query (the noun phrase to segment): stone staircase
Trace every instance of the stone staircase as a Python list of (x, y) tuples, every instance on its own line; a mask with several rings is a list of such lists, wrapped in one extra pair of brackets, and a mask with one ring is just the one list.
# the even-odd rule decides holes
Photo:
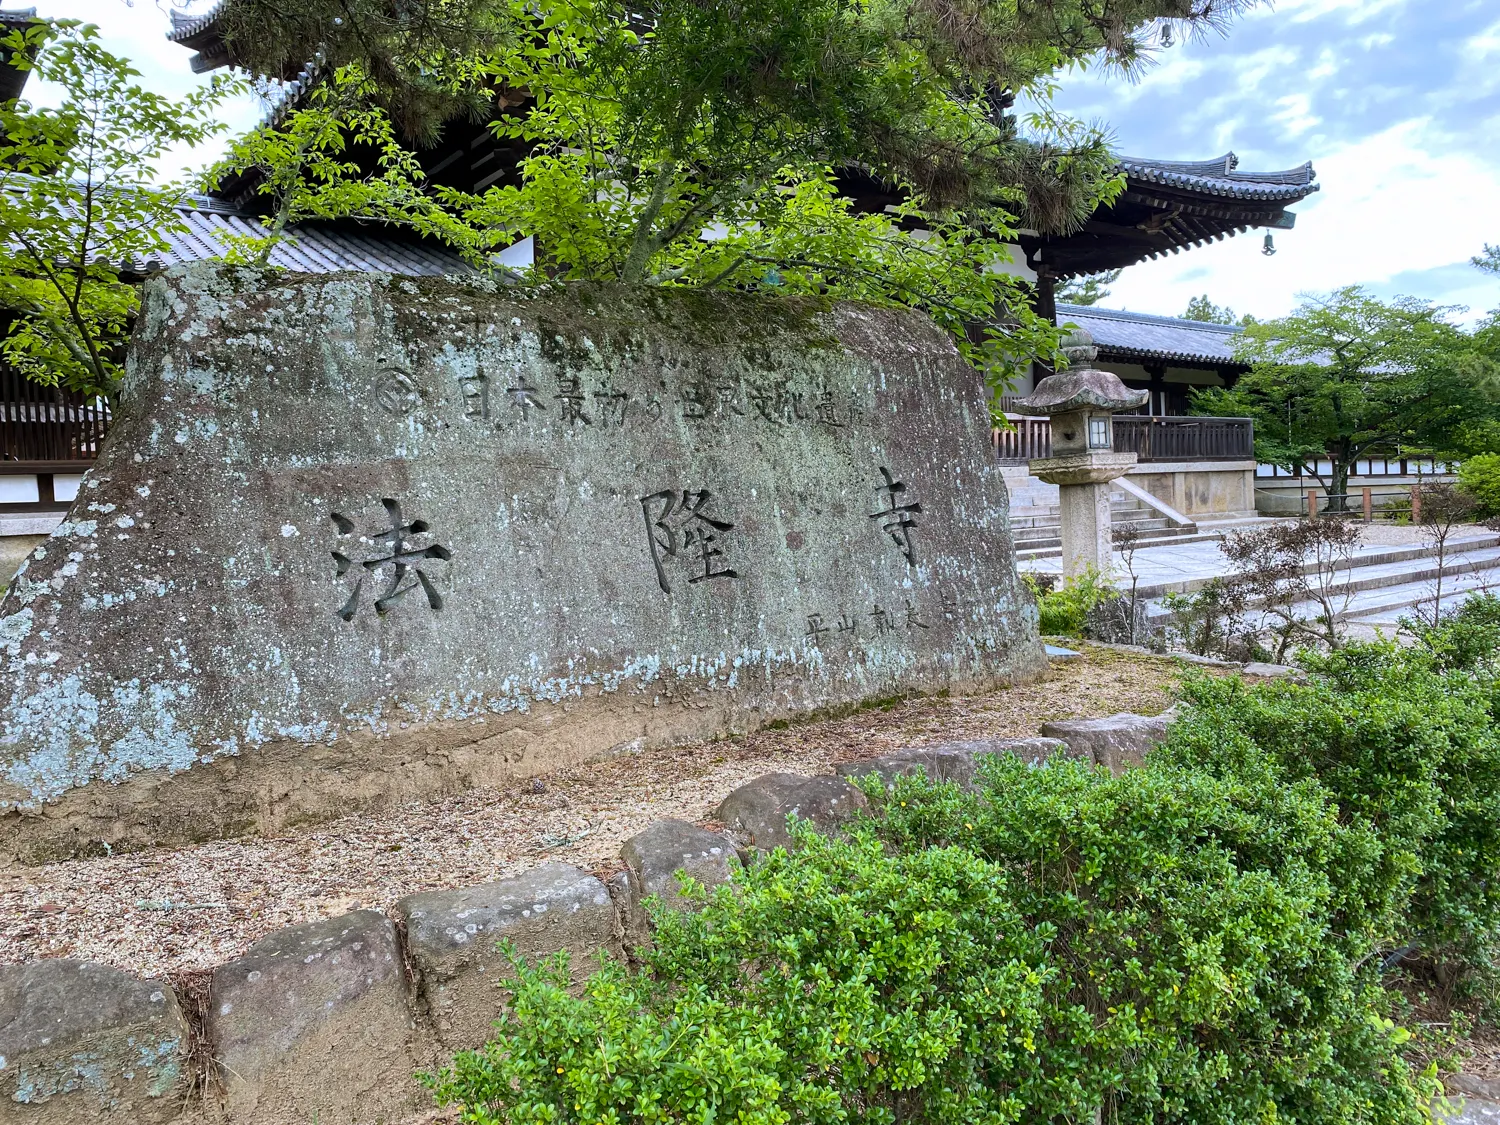
[[(1057, 505), (1012, 508), (1011, 526), (1017, 559), (1022, 561), (1059, 555), (1061, 547), (1061, 515)], [(1115, 528), (1134, 527), (1139, 534), (1139, 543), (1145, 545), (1199, 536), (1198, 524), (1178, 525), (1137, 498), (1116, 490), (1111, 497), (1112, 522)]]
[[(1427, 544), (1362, 547), (1335, 575), (1329, 587), (1338, 619), (1378, 627), (1391, 627), (1415, 607), (1431, 604), (1437, 590), (1439, 566), (1435, 548)], [(1455, 608), (1468, 594), (1500, 591), (1500, 534), (1489, 533), (1460, 537), (1450, 542), (1441, 566), (1444, 608)], [(1168, 612), (1161, 599), (1169, 592), (1190, 593), (1203, 587), (1210, 578), (1201, 576), (1177, 581), (1145, 581), (1138, 587), (1138, 596), (1145, 599), (1150, 617), (1164, 617)], [(1315, 615), (1321, 607), (1308, 603), (1294, 607), (1298, 615)]]

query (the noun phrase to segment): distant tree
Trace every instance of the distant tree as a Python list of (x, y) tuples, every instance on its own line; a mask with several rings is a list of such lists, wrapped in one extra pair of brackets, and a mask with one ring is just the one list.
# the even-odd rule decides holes
[(1475, 256), (1471, 260), (1472, 264), (1483, 271), (1500, 274), (1500, 246), (1485, 244), (1483, 253)]
[[(1247, 415), (1255, 418), (1257, 459), (1316, 477), (1330, 495), (1331, 510), (1345, 509), (1349, 475), (1356, 460), (1372, 451), (1400, 446), (1446, 449), (1461, 426), (1497, 415), (1500, 387), (1496, 364), (1473, 337), (1446, 319), (1451, 310), (1408, 297), (1384, 303), (1356, 286), (1307, 301), (1289, 317), (1245, 327), (1236, 352), (1253, 366), (1231, 389), (1211, 388), (1193, 394), (1193, 413), (1215, 415)], [(1322, 459), (1331, 463), (1331, 473), (1318, 471)]]
[(1229, 307), (1216, 305), (1206, 293), (1190, 300), (1182, 318), (1203, 322), (1228, 325), (1236, 324), (1235, 312)]
[(176, 207), (188, 190), (183, 182), (156, 183), (156, 164), (170, 146), (199, 144), (219, 130), (212, 113), (233, 82), (221, 79), (179, 99), (158, 95), (137, 84), (138, 70), (99, 46), (97, 28), (74, 20), (41, 21), (9, 33), (0, 45), (18, 69), (29, 70), (61, 90), (61, 105), (41, 108), (23, 100), (0, 104), (0, 305), (19, 313), (0, 345), (4, 359), (39, 382), (106, 394), (116, 391), (121, 375), (118, 353), (138, 304), (137, 288), (119, 279), (122, 264), (141, 271), (168, 249), (167, 235), (186, 226)]
[(1084, 277), (1072, 279), (1060, 286), (1055, 293), (1055, 299), (1060, 302), (1083, 306), (1091, 306), (1108, 297), (1111, 292), (1110, 286), (1117, 282), (1124, 272), (1121, 268)]

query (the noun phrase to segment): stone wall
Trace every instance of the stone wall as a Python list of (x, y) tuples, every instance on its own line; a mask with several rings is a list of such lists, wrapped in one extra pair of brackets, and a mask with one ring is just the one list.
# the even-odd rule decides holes
[(433, 279), (289, 275), (190, 267), (148, 283), (116, 424), (66, 521), (27, 559), (0, 607), (0, 841), (7, 856), (32, 861), (104, 849), (276, 830), (380, 804), (499, 782), (608, 754), (749, 729), (781, 716), (878, 697), (1031, 676), (1043, 663), (1031, 606), (1016, 582), (1004, 485), (990, 455), (982, 382), (930, 320), (911, 313), (803, 300), (579, 287), (526, 295)]
[(1054, 757), (1081, 758), (1119, 771), (1137, 762), (1166, 732), (1172, 713), (1152, 718), (1136, 716), (1048, 724), (1038, 738), (975, 740), (916, 746), (841, 767), (831, 776), (765, 775), (729, 794), (714, 814), (724, 833), (676, 820), (658, 821), (623, 845), (623, 869), (607, 881), (562, 863), (545, 863), (515, 878), (454, 890), (415, 894), (398, 901), (392, 918), (372, 909), (276, 931), (212, 973), (206, 993), (177, 992), (169, 981), (140, 979), (110, 967), (62, 959), (0, 967), (0, 1125), (304, 1125), (308, 1122), (394, 1123), (417, 1118), (433, 1104), (415, 1074), (442, 1067), (454, 1051), (483, 1045), (503, 1004), (502, 982), (509, 965), (494, 947), (503, 937), (532, 960), (567, 948), (576, 975), (587, 973), (600, 953), (617, 958), (649, 938), (648, 897), (681, 909), (677, 871), (713, 887), (761, 851), (788, 844), (787, 817), (793, 814), (830, 833), (866, 805), (865, 796), (846, 779), (875, 773), (887, 778), (922, 770), (931, 778), (969, 785), (982, 755), (1009, 752), (1038, 768)]
[[(1135, 465), (1126, 474), (1128, 480), (1195, 521), (1208, 522), (1219, 519), (1255, 516), (1257, 484), (1254, 461), (1193, 463), (1149, 462)], [(1034, 515), (1057, 509), (1060, 502), (1058, 486), (1049, 484), (1031, 476), (1025, 466), (1012, 464), (1002, 467), (1014, 513)]]
[(1255, 515), (1256, 495), (1255, 463), (1251, 461), (1233, 462), (1170, 463), (1153, 462), (1137, 465), (1128, 472), (1130, 481), (1184, 514), (1199, 520), (1209, 521), (1216, 518), (1249, 517)]

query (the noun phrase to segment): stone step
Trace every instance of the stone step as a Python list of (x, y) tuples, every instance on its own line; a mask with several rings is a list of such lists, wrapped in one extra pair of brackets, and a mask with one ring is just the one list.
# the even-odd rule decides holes
[[(1348, 605), (1337, 612), (1339, 619), (1348, 619), (1408, 608), (1433, 598), (1439, 569), (1435, 556), (1429, 555), (1390, 560), (1358, 560), (1358, 565), (1345, 569), (1330, 587), (1333, 598), (1340, 601), (1348, 597)], [(1450, 593), (1487, 589), (1500, 585), (1500, 545), (1460, 552), (1450, 552), (1442, 568), (1445, 602)], [(1167, 591), (1160, 586), (1141, 586), (1137, 595), (1149, 599), (1148, 612), (1153, 617), (1165, 616), (1167, 611), (1158, 599)], [(1321, 610), (1308, 602), (1295, 608), (1306, 615)]]
[[(1212, 537), (1199, 535), (1192, 525), (1185, 527), (1170, 525), (1143, 531), (1140, 537), (1140, 543), (1156, 546), (1201, 541)], [(1061, 539), (1055, 532), (1051, 536), (1044, 538), (1025, 539), (1015, 536), (1017, 562), (1061, 556)]]
[[(1354, 592), (1345, 606), (1336, 606), (1336, 620), (1394, 631), (1399, 625), (1399, 619), (1416, 607), (1424, 606), (1430, 609), (1435, 597), (1435, 582), (1431, 578)], [(1444, 612), (1452, 612), (1469, 594), (1500, 591), (1500, 566), (1475, 571), (1445, 574), (1442, 594)], [(1300, 616), (1314, 616), (1322, 610), (1313, 603), (1300, 603), (1293, 608)]]
[[(1115, 530), (1125, 527), (1132, 527), (1137, 531), (1141, 539), (1159, 537), (1157, 533), (1188, 534), (1194, 530), (1191, 526), (1183, 527), (1172, 523), (1164, 518), (1157, 518), (1134, 521), (1118, 521), (1114, 523)], [(1012, 538), (1017, 545), (1033, 546), (1043, 540), (1060, 539), (1061, 530), (1059, 525), (1046, 525), (1017, 529), (1013, 529)]]
[[(1435, 549), (1427, 544), (1377, 545), (1363, 548), (1355, 553), (1341, 571), (1362, 571), (1367, 578), (1377, 576), (1388, 581), (1402, 581), (1402, 575), (1417, 575), (1423, 567), (1409, 565), (1431, 559), (1431, 573), (1435, 575)], [(1460, 559), (1474, 556), (1480, 560), (1478, 565), (1488, 565), (1478, 553), (1500, 547), (1500, 534), (1487, 533), (1449, 542), (1446, 554), (1451, 561), (1444, 573), (1450, 573)], [(1190, 578), (1144, 585), (1139, 590), (1142, 597), (1159, 598), (1169, 592), (1192, 593), (1202, 588), (1215, 577), (1226, 572), (1216, 567), (1213, 572)], [(1197, 538), (1180, 541), (1171, 545), (1223, 538), (1222, 533), (1216, 531)]]
[[(1112, 521), (1115, 526), (1132, 525), (1143, 530), (1147, 527), (1166, 526), (1182, 526), (1173, 524), (1170, 519), (1152, 509), (1145, 508), (1126, 512), (1115, 512)], [(1012, 520), (1012, 534), (1033, 530), (1047, 530), (1057, 534), (1061, 526), (1061, 519), (1055, 515), (1050, 517), (1027, 517)]]

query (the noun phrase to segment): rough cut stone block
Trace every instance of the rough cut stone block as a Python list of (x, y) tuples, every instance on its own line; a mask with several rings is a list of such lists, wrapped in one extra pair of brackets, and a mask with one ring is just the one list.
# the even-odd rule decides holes
[(1037, 737), (995, 740), (993, 753), (1009, 753), (1021, 759), (1033, 767), (1039, 767), (1054, 757), (1067, 757), (1074, 756), (1073, 752), (1066, 742), (1058, 738), (1035, 736)]
[(44, 1125), (74, 1125), (95, 1121), (104, 1125), (152, 1125), (177, 1118), (188, 1087), (186, 1068), (187, 1028), (170, 986), (162, 980), (142, 980), (104, 965), (68, 960), (49, 960), (0, 968), (0, 1121)]
[(779, 846), (791, 849), (793, 842), (788, 830), (788, 817), (794, 814), (801, 820), (807, 821), (820, 833), (829, 834), (869, 804), (864, 795), (841, 777), (808, 777), (786, 773), (771, 773), (747, 783), (726, 796), (715, 815), (734, 836), (750, 847), (767, 851)]
[(1068, 745), (1059, 739), (1034, 737), (1030, 738), (1002, 738), (952, 741), (905, 748), (864, 761), (842, 764), (835, 769), (838, 776), (852, 779), (878, 772), (888, 780), (922, 771), (930, 781), (955, 783), (964, 788), (972, 786), (981, 755), (1006, 754), (1016, 756), (1032, 766), (1039, 766), (1054, 755), (1068, 755)]
[(710, 888), (728, 881), (739, 858), (733, 844), (725, 837), (680, 820), (663, 818), (628, 840), (620, 850), (629, 870), (628, 889), (631, 903), (630, 924), (638, 935), (647, 932), (648, 917), (644, 907), (645, 899), (656, 897), (669, 909), (686, 908), (675, 873), (680, 871)]
[(976, 766), (973, 750), (951, 744), (905, 748), (862, 761), (840, 764), (835, 771), (839, 777), (851, 780), (879, 773), (889, 785), (896, 777), (913, 775), (921, 771), (931, 782), (953, 782), (965, 788), (972, 783)]
[(1063, 740), (1075, 756), (1088, 758), (1118, 774), (1126, 767), (1141, 764), (1147, 752), (1164, 739), (1177, 714), (1175, 708), (1160, 715), (1150, 717), (1124, 713), (1100, 719), (1047, 722), (1042, 728), (1043, 735)]
[(411, 1031), (403, 964), (393, 925), (383, 914), (367, 910), (279, 931), (252, 946), (244, 956), (213, 971), (206, 1030), (226, 1093), (229, 1121), (245, 1125), (298, 1121), (340, 1122), (388, 1120), (420, 1104), (408, 1043)]
[(396, 912), (405, 921), (408, 953), (419, 972), (439, 1039), (448, 1050), (479, 1047), (489, 1038), (503, 1002), (498, 983), (510, 975), (512, 963), (495, 948), (505, 938), (532, 962), (566, 948), (576, 980), (597, 967), (597, 951), (620, 954), (620, 921), (604, 883), (566, 863), (547, 863), (512, 879), (450, 891), (428, 892), (407, 896), (396, 903)]
[(1464, 1093), (1452, 1096), (1448, 1109), (1434, 1103), (1432, 1107), (1434, 1120), (1444, 1125), (1500, 1125), (1500, 1101)]
[(617, 752), (749, 729), (782, 716), (878, 697), (1040, 675), (1045, 666), (1030, 600), (1018, 588), (1003, 479), (990, 447), (988, 392), (945, 333), (917, 313), (795, 298), (579, 286), (537, 297), (436, 278), (272, 275), (199, 266), (172, 270), (147, 282), (116, 423), (67, 518), (29, 558), (0, 603), (0, 847), (34, 860), (96, 847), (190, 840), (261, 831), (542, 772)]

